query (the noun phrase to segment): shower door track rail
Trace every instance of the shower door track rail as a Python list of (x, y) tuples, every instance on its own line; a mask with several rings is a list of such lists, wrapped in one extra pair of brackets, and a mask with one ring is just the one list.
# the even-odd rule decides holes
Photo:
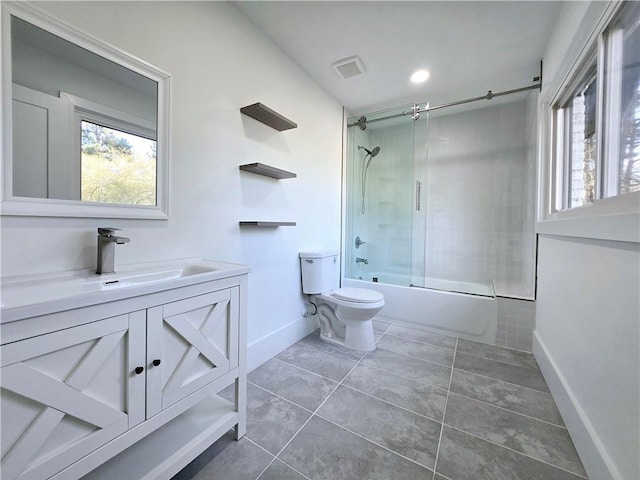
[[(451, 102), (434, 106), (425, 105), (423, 108), (415, 104), (411, 110), (400, 113), (378, 118), (367, 120), (365, 116), (361, 117), (356, 121), (347, 125), (347, 127), (359, 126), (363, 131), (367, 123), (373, 123), (379, 121), (411, 115), (413, 120), (417, 120), (420, 114), (426, 112), (473, 102), (484, 100), (490, 100), (496, 97), (508, 95), (535, 89), (541, 90), (542, 82), (530, 86), (493, 93), (490, 89), (485, 95), (458, 101)], [(537, 80), (541, 77), (537, 77), (533, 80)]]

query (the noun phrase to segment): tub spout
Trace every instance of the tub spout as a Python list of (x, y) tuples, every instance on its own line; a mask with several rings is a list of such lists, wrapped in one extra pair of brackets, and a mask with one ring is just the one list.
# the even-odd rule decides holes
[(357, 265), (359, 263), (368, 264), (368, 260), (364, 258), (357, 257), (356, 260)]

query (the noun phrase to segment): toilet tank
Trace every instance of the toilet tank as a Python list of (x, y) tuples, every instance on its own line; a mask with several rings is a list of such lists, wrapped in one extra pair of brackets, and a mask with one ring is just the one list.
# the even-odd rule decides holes
[(338, 274), (339, 268), (338, 253), (334, 251), (326, 251), (324, 252), (302, 252), (299, 254), (301, 265), (303, 293), (308, 294), (318, 294), (338, 288)]

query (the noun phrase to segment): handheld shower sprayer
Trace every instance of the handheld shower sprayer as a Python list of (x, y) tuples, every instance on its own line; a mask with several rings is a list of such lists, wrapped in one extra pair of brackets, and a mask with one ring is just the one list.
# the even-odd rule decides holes
[[(371, 163), (372, 159), (380, 153), (380, 148), (381, 147), (377, 146), (370, 150), (365, 147), (358, 145), (358, 149), (364, 150), (367, 153), (363, 159), (362, 174), (362, 192), (361, 213), (364, 214), (366, 209), (365, 204), (366, 181), (367, 173), (369, 167)], [(367, 160), (367, 156), (370, 158)]]
[(365, 147), (359, 145), (358, 148), (364, 150), (367, 154), (367, 155), (371, 156), (371, 158), (375, 157), (380, 152), (380, 148), (381, 147), (377, 146), (371, 150), (370, 150)]

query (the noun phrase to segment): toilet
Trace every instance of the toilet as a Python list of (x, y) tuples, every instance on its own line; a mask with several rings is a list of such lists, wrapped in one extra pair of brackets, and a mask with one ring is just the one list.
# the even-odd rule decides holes
[(326, 342), (343, 346), (360, 351), (372, 351), (376, 348), (373, 330), (372, 319), (383, 307), (385, 303), (383, 295), (373, 290), (358, 288), (337, 288), (339, 267), (338, 252), (303, 252), (299, 254), (301, 264), (303, 293), (312, 295), (312, 300), (317, 306), (317, 312), (321, 328), (320, 338)]

